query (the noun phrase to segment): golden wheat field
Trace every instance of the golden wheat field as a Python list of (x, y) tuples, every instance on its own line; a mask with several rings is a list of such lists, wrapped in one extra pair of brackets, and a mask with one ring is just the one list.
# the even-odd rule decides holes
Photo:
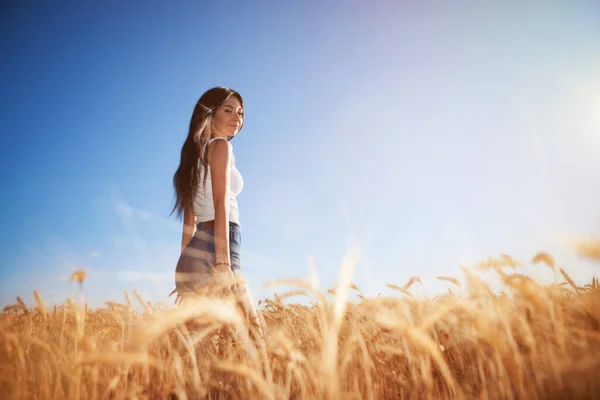
[[(404, 285), (387, 285), (397, 291), (397, 296), (365, 298), (358, 288), (342, 278), (333, 293), (319, 293), (308, 281), (290, 280), (280, 282), (298, 289), (259, 302), (259, 315), (263, 332), (251, 325), (232, 296), (203, 296), (172, 307), (153, 307), (136, 292), (123, 304), (108, 302), (106, 308), (91, 310), (70, 300), (62, 306), (47, 308), (38, 294), (32, 308), (22, 302), (6, 307), (0, 316), (0, 391), (2, 398), (85, 399), (444, 399), (568, 399), (600, 398), (600, 290), (597, 279), (580, 288), (561, 268), (558, 282), (544, 286), (511, 269), (516, 262), (505, 256), (482, 263), (479, 268), (494, 270), (504, 282), (506, 290), (495, 294), (476, 274), (465, 268), (465, 289), (454, 277), (443, 277), (455, 290), (433, 298), (415, 298), (408, 288), (419, 279), (415, 277)], [(540, 252), (532, 261), (556, 269), (552, 257)], [(295, 297), (310, 295), (316, 299), (310, 306), (293, 303)], [(347, 301), (349, 291), (357, 291), (361, 302)], [(136, 304), (143, 306), (144, 313), (133, 311)]]

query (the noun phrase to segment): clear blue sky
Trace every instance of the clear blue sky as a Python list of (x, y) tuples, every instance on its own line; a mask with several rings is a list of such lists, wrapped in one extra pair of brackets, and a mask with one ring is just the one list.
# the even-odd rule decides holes
[[(592, 2), (539, 3), (503, 2), (495, 7), (474, 2), (451, 6), (432, 2), (417, 7), (389, 2), (224, 2), (220, 5), (162, 5), (138, 2), (57, 3), (8, 1), (0, 9), (1, 155), (0, 304), (12, 303), (17, 294), (29, 301), (34, 287), (50, 302), (62, 302), (70, 293), (68, 277), (76, 268), (89, 271), (84, 294), (92, 305), (123, 298), (123, 290), (135, 288), (152, 301), (164, 300), (171, 287), (181, 239), (180, 222), (168, 217), (173, 202), (172, 180), (195, 101), (211, 86), (230, 86), (243, 94), (246, 107), (245, 127), (232, 144), (246, 185), (240, 197), (245, 271), (257, 299), (266, 294), (260, 283), (277, 277), (308, 277), (307, 257), (313, 256), (323, 289), (334, 285), (342, 258), (353, 248), (363, 252), (353, 281), (368, 294), (386, 292), (385, 283), (402, 284), (413, 275), (421, 275), (428, 294), (447, 289), (447, 284), (435, 280), (435, 275), (461, 276), (459, 265), (470, 265), (490, 255), (507, 253), (527, 262), (539, 249), (551, 252), (580, 283), (587, 283), (599, 268), (580, 259), (562, 242), (566, 235), (600, 236), (600, 7)], [(552, 276), (540, 266), (524, 271), (545, 280)]]

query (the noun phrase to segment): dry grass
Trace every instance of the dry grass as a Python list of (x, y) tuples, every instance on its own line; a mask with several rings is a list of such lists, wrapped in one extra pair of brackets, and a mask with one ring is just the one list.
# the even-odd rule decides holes
[[(505, 272), (517, 263), (506, 255), (498, 260), (488, 260), (479, 267), (496, 270), (506, 285), (506, 291), (495, 295), (480, 278), (466, 268), (467, 288), (463, 295), (448, 294), (429, 299), (416, 299), (407, 289), (420, 279), (414, 276), (406, 285), (388, 285), (398, 291), (398, 297), (361, 298), (359, 303), (346, 302), (349, 290), (361, 291), (343, 274), (333, 296), (317, 293), (309, 281), (283, 280), (299, 289), (260, 302), (260, 316), (264, 325), (266, 348), (262, 347), (232, 298), (202, 297), (169, 309), (153, 308), (137, 293), (133, 294), (145, 313), (136, 313), (130, 296), (126, 305), (107, 301), (107, 308), (88, 310), (72, 302), (49, 309), (35, 292), (36, 306), (29, 308), (20, 300), (0, 313), (0, 391), (4, 398), (105, 399), (209, 398), (214, 399), (392, 399), (479, 398), (508, 399), (597, 398), (600, 394), (600, 291), (597, 279), (581, 288), (561, 269), (562, 283), (543, 287), (525, 275)], [(283, 304), (300, 295), (318, 298), (316, 305)], [(553, 259), (543, 252), (533, 259), (555, 268)], [(460, 289), (459, 280), (446, 276), (440, 278)]]

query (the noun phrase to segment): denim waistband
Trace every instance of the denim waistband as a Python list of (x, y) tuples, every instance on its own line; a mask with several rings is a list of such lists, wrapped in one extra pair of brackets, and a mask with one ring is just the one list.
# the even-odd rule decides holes
[[(241, 231), (241, 227), (238, 223), (230, 221), (229, 223), (229, 227), (230, 231), (235, 231), (239, 232)], [(203, 222), (199, 222), (195, 225), (198, 230), (202, 230), (200, 228), (203, 223), (208, 221), (201, 221)], [(212, 229), (207, 229), (210, 230), (214, 230), (214, 228), (210, 228)]]

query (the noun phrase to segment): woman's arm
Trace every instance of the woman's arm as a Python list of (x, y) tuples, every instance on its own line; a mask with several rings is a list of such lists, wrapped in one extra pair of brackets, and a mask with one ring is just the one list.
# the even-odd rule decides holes
[(193, 236), (195, 229), (195, 216), (194, 211), (192, 206), (188, 206), (184, 208), (184, 217), (182, 237), (182, 244), (181, 251), (183, 251)]
[(217, 265), (218, 269), (230, 269), (229, 216), (230, 170), (231, 151), (229, 143), (224, 140), (215, 140), (210, 146), (212, 150), (209, 147), (209, 161), (211, 176), (213, 197), (215, 213), (215, 241), (216, 263), (225, 263), (228, 265)]

